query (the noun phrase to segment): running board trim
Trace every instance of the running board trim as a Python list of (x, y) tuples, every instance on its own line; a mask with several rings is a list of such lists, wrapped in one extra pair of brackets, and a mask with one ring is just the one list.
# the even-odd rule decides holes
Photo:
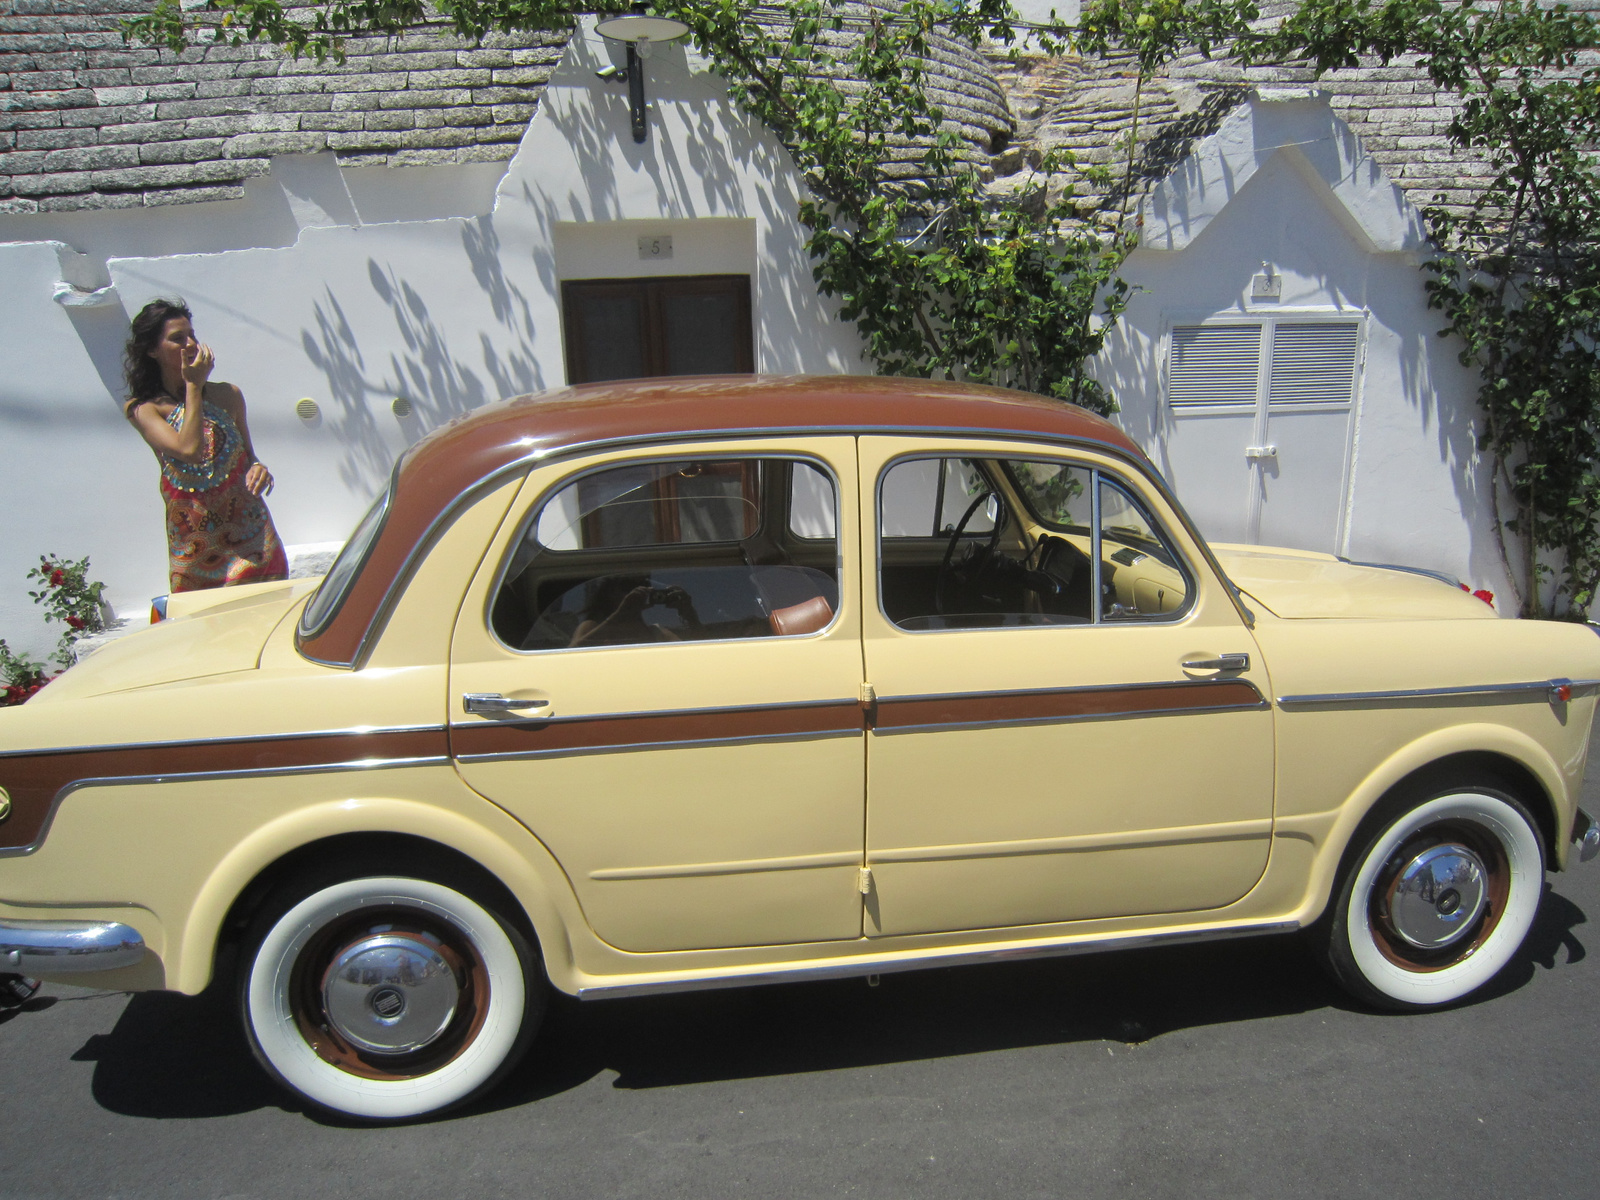
[(865, 955), (848, 961), (773, 970), (741, 970), (713, 975), (613, 984), (598, 984), (580, 987), (575, 995), (582, 1000), (620, 999), (672, 993), (830, 980), (923, 970), (1185, 944), (1244, 937), (1292, 933), (1302, 928), (1297, 921), (1285, 920), (1255, 924), (1076, 939), (1072, 941), (944, 953), (900, 952), (882, 956)]

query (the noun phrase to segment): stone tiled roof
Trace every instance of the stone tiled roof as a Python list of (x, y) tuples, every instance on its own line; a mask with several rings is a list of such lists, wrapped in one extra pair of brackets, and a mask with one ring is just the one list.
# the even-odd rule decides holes
[(150, 0), (0, 0), (0, 213), (138, 207), (242, 197), (244, 180), (268, 172), (272, 155), (334, 151), (346, 165), (413, 165), (510, 159), (568, 39), (566, 34), (496, 36), (474, 45), (439, 29), (398, 38), (351, 39), (345, 64), (288, 58), (268, 47), (202, 43), (181, 54), (125, 44), (119, 22), (148, 9)]
[[(245, 179), (268, 172), (272, 155), (333, 151), (346, 166), (400, 166), (510, 159), (570, 36), (565, 33), (494, 36), (475, 46), (440, 28), (397, 38), (350, 39), (344, 64), (287, 58), (271, 48), (208, 40), (182, 53), (125, 44), (119, 24), (149, 9), (152, 0), (0, 0), (0, 213), (141, 207), (241, 198)], [(1006, 100), (984, 58), (957, 40), (935, 36), (930, 55), (930, 90), (974, 165), (987, 166), (989, 151), (1013, 131)], [(927, 147), (904, 141), (894, 146), (891, 176), (914, 178)], [(862, 15), (888, 0), (861, 0)]]
[[(1484, 156), (1453, 146), (1447, 132), (1459, 100), (1438, 90), (1410, 58), (1385, 65), (1375, 60), (1315, 78), (1309, 67), (1285, 66), (1243, 68), (1233, 61), (1183, 57), (1138, 90), (1138, 152), (1130, 174), (1126, 160), (1127, 139), (1134, 126), (1137, 68), (1130, 55), (1102, 59), (1028, 57), (1015, 64), (997, 62), (997, 70), (1018, 119), (1017, 147), (995, 161), (1000, 187), (1023, 173), (1030, 153), (1053, 148), (1071, 151), (1081, 163), (1111, 167), (1114, 183), (1107, 189), (1076, 182), (1084, 210), (1106, 223), (1116, 220), (1125, 198), (1168, 176), (1199, 139), (1217, 130), (1223, 118), (1256, 88), (1313, 87), (1327, 93), (1331, 109), (1353, 129), (1364, 147), (1418, 207), (1435, 204), (1460, 212), (1493, 176)], [(1266, 19), (1285, 13), (1290, 5), (1280, 0), (1261, 5)], [(1600, 11), (1600, 0), (1568, 0), (1569, 9)]]

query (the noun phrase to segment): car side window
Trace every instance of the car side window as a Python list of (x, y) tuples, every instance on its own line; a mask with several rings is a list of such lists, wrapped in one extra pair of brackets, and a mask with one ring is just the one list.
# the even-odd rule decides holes
[(829, 626), (838, 605), (837, 491), (831, 476), (813, 463), (777, 457), (631, 463), (582, 475), (549, 494), (528, 517), (509, 554), (489, 616), (496, 637), (512, 650), (539, 651), (592, 646), (801, 635)]
[(1171, 619), (1187, 607), (1189, 576), (1169, 541), (1130, 491), (1097, 468), (1052, 461), (921, 458), (896, 461), (884, 472), (879, 484), (879, 590), (884, 613), (898, 626), (911, 631), (1082, 624), (1140, 619)]
[(1099, 536), (1102, 579), (1102, 619), (1111, 621), (1163, 619), (1186, 607), (1189, 585), (1176, 552), (1140, 503), (1120, 485), (1102, 475), (1099, 496)]

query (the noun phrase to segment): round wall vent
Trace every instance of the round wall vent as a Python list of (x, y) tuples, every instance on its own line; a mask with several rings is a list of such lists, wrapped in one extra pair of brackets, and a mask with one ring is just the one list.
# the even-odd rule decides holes
[(295, 407), (296, 414), (301, 418), (308, 421), (315, 419), (319, 413), (319, 406), (314, 399), (307, 397), (299, 400)]
[(393, 412), (396, 417), (403, 418), (410, 416), (413, 410), (411, 402), (407, 399), (403, 397), (397, 397), (393, 399), (391, 406)]

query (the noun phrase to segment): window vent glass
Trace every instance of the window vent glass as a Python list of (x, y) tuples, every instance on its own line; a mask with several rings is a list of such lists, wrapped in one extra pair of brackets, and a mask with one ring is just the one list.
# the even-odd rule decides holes
[(1172, 332), (1169, 365), (1169, 396), (1172, 406), (1223, 405), (1253, 406), (1257, 400), (1262, 326), (1252, 324), (1228, 324), (1224, 325), (1177, 327)]
[(1268, 400), (1270, 405), (1349, 404), (1353, 398), (1358, 342), (1358, 326), (1351, 322), (1279, 323), (1274, 330)]

